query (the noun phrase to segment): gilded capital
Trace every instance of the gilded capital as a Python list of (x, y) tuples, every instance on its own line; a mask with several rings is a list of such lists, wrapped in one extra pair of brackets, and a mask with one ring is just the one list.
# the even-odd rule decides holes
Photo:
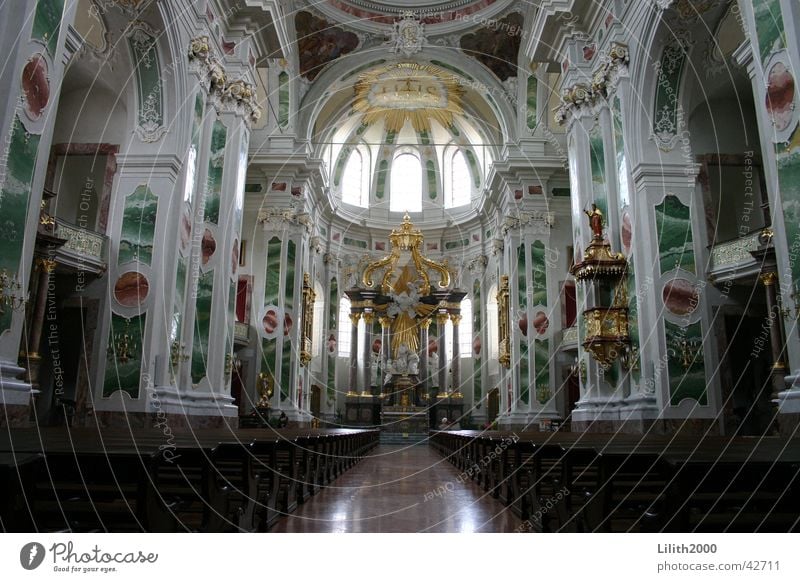
[(777, 273), (773, 272), (768, 272), (766, 273), (762, 273), (759, 278), (764, 286), (772, 286), (776, 283), (778, 278)]
[(451, 322), (452, 320), (453, 325), (459, 325), (462, 319), (462, 315), (458, 314), (451, 314), (450, 317)]
[(354, 326), (357, 326), (361, 315), (362, 314), (358, 312), (354, 312), (349, 315), (351, 321)]

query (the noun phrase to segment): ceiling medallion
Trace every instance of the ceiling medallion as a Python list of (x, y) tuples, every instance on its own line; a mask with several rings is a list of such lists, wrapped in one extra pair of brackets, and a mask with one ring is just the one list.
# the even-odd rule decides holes
[(462, 100), (464, 89), (452, 74), (435, 65), (405, 62), (383, 66), (361, 74), (354, 88), (355, 92), (353, 111), (364, 114), (363, 124), (369, 125), (385, 118), (386, 130), (399, 132), (408, 119), (416, 131), (430, 130), (430, 120), (434, 119), (445, 127), (452, 125), (454, 116), (463, 115)]
[(420, 22), (412, 11), (405, 11), (402, 19), (394, 23), (389, 42), (391, 52), (395, 54), (401, 54), (408, 58), (421, 51), (423, 47), (427, 42), (424, 29), (424, 24)]

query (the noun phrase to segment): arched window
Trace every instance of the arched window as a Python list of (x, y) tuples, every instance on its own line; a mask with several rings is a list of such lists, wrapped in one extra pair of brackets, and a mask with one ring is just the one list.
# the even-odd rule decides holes
[(318, 358), (322, 353), (322, 346), (324, 342), (323, 331), (323, 321), (325, 302), (323, 289), (319, 283), (315, 282), (314, 286), (316, 297), (314, 304), (313, 313), (312, 348), (312, 358)]
[(390, 212), (422, 212), (422, 165), (418, 156), (410, 152), (404, 152), (395, 157), (391, 170)]
[(472, 182), (470, 169), (463, 151), (459, 148), (453, 146), (448, 148), (445, 153), (444, 160), (444, 190), (445, 196), (444, 200), (445, 208), (453, 208), (470, 204), (472, 193)]
[[(459, 354), (461, 358), (472, 357), (472, 337), (473, 333), (472, 324), (472, 312), (471, 301), (465, 298), (461, 303), (461, 319), (459, 325)], [(448, 320), (445, 327), (446, 352), (448, 361), (452, 361), (453, 355), (453, 330), (452, 321)]]
[(496, 373), (499, 368), (498, 364), (499, 352), (499, 319), (497, 295), (498, 289), (496, 284), (490, 289), (487, 301), (488, 337), (488, 341), (489, 373)]
[[(338, 332), (338, 356), (349, 358), (351, 354), (352, 324), (350, 319), (351, 307), (351, 301), (344, 295), (340, 301), (339, 315), (338, 322), (339, 327)], [(365, 329), (365, 323), (363, 318), (359, 318), (357, 329), (358, 337), (358, 346), (357, 351), (358, 361), (362, 360), (363, 349), (366, 338)]]
[(346, 165), (342, 180), (342, 201), (346, 203), (365, 208), (368, 207), (369, 199), (370, 175), (371, 177), (369, 150), (362, 144), (357, 147), (351, 154)]
[(349, 317), (351, 309), (351, 301), (344, 295), (340, 300), (339, 304), (338, 327), (338, 357), (350, 357), (351, 330), (351, 326)]

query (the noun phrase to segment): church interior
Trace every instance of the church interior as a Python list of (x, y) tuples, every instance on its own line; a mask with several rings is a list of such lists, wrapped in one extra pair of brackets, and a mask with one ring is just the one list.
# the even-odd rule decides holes
[(35, 0), (0, 3), (2, 157), (0, 161), (0, 436), (0, 530), (22, 532), (795, 532), (800, 530), (800, 92), (795, 77), (800, 56), (800, 4), (794, 0), (407, 0)]

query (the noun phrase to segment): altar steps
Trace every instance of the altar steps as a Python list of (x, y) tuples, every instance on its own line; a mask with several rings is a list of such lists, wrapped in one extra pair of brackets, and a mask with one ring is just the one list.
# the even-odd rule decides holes
[(385, 445), (404, 445), (408, 446), (419, 445), (427, 445), (428, 441), (429, 435), (425, 433), (405, 433), (381, 431), (380, 436), (380, 444)]

